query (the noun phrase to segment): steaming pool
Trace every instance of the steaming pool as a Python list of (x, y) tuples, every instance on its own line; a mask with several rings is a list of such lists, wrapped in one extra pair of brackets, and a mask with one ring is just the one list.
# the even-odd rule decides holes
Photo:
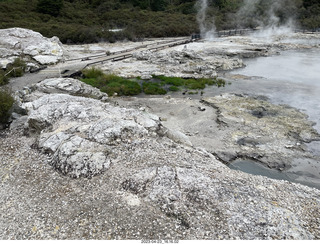
[(269, 97), (273, 103), (280, 104), (287, 104), (297, 108), (309, 115), (311, 121), (316, 122), (315, 128), (320, 132), (320, 60), (320, 53), (318, 49), (313, 49), (309, 50), (287, 51), (280, 55), (268, 57), (263, 57), (245, 61), (246, 67), (244, 68), (232, 71), (231, 74), (237, 74), (251, 77), (250, 80), (238, 80), (233, 88), (244, 90), (248, 93), (257, 94), (257, 93), (265, 95)]
[[(247, 60), (245, 60), (246, 67), (241, 69), (235, 70), (227, 74), (226, 78), (235, 76), (242, 77), (235, 80), (229, 79), (233, 83), (219, 91), (219, 93), (229, 92), (240, 93), (245, 93), (251, 95), (263, 95), (268, 97), (270, 101), (276, 104), (287, 104), (300, 110), (308, 115), (310, 120), (316, 123), (314, 127), (320, 132), (320, 53), (318, 49), (303, 50), (286, 51), (277, 56), (263, 57)], [(253, 174), (262, 175), (272, 178), (286, 180), (303, 184), (320, 189), (320, 162), (311, 162), (307, 160), (302, 164), (293, 162), (292, 168), (284, 172), (269, 169), (255, 162), (247, 160), (239, 160), (232, 163), (230, 167), (231, 168)], [(320, 155), (320, 141), (307, 144), (309, 150), (315, 155)]]

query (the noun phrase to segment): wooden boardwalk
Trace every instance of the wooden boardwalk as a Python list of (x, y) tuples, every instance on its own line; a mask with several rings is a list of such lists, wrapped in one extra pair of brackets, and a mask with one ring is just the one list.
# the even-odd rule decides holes
[(142, 45), (137, 47), (114, 52), (106, 52), (102, 54), (89, 56), (66, 60), (62, 62), (55, 65), (45, 66), (35, 71), (26, 74), (22, 77), (12, 78), (8, 86), (14, 91), (19, 90), (28, 85), (36, 83), (48, 78), (71, 77), (80, 73), (80, 71), (88, 67), (98, 64), (102, 64), (106, 62), (115, 62), (126, 59), (132, 57), (135, 52), (147, 50), (152, 51), (156, 51), (175, 46), (179, 45), (183, 45), (193, 41), (190, 37), (185, 37), (183, 38), (177, 38), (168, 40), (160, 41), (155, 42), (147, 45)]

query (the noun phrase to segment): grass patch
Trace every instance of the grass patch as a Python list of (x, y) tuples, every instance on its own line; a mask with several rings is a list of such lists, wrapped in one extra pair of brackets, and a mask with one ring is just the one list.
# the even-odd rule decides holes
[(157, 76), (153, 76), (154, 79), (159, 80), (161, 85), (163, 86), (167, 85), (171, 86), (169, 88), (170, 91), (178, 91), (180, 86), (186, 89), (195, 90), (203, 90), (208, 84), (208, 86), (212, 86), (214, 85), (218, 87), (224, 87), (226, 84), (225, 80), (218, 78), (208, 79), (210, 78), (192, 79), (187, 79), (176, 77)]
[(102, 70), (94, 68), (90, 68), (82, 71), (84, 78), (80, 80), (94, 87), (99, 88), (103, 92), (107, 93), (110, 97), (116, 94), (119, 96), (130, 96), (137, 95), (143, 92), (148, 95), (165, 95), (169, 91), (176, 92), (182, 89), (191, 90), (187, 94), (198, 94), (198, 90), (202, 90), (206, 88), (207, 85), (212, 86), (214, 85), (220, 87), (225, 86), (226, 82), (222, 79), (215, 78), (213, 79), (201, 78), (203, 79), (187, 79), (176, 77), (157, 76), (153, 76), (153, 79), (149, 81), (142, 81), (139, 76), (135, 79), (138, 81), (129, 80), (112, 74), (104, 74)]
[(173, 77), (159, 76), (154, 76), (155, 79), (159, 79), (159, 80), (164, 82), (161, 84), (166, 84), (176, 86), (176, 87), (183, 86), (185, 83), (185, 79), (177, 77)]
[(185, 83), (185, 87), (188, 89), (194, 90), (205, 89), (206, 85), (206, 83), (200, 80), (191, 79), (187, 79)]
[(166, 90), (161, 87), (161, 84), (154, 82), (144, 82), (142, 86), (143, 88), (144, 93), (148, 95), (164, 95), (168, 92)]
[(175, 86), (170, 86), (169, 89), (170, 91), (175, 92), (179, 91), (181, 89), (179, 87)]
[(198, 94), (198, 90), (197, 92), (193, 92), (191, 91), (187, 93), (190, 95), (194, 95)]
[(128, 96), (137, 95), (141, 93), (141, 86), (136, 82), (111, 74), (104, 74), (102, 70), (91, 68), (92, 69), (87, 69), (82, 71), (84, 78), (80, 80), (94, 87), (98, 88), (103, 92), (107, 93), (109, 96), (113, 96), (115, 93), (120, 96)]

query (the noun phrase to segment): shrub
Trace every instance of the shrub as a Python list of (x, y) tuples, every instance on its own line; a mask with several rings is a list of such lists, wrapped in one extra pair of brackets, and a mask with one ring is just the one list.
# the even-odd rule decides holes
[(218, 79), (216, 79), (216, 85), (219, 87), (224, 87), (226, 83), (226, 81), (220, 78)]
[(55, 17), (59, 15), (60, 11), (63, 6), (63, 1), (61, 0), (38, 0), (37, 6), (37, 10), (39, 13), (48, 14)]
[(97, 69), (93, 67), (93, 68), (82, 70), (83, 75), (87, 78), (93, 78), (98, 79), (96, 78), (103, 77), (105, 75), (102, 70), (98, 69)]
[(14, 102), (14, 100), (10, 93), (11, 92), (9, 92), (5, 90), (0, 90), (0, 123), (5, 123), (7, 122), (9, 117), (10, 117), (10, 110)]
[(8, 84), (9, 80), (10, 79), (6, 76), (5, 75), (5, 71), (1, 69), (0, 70), (0, 86), (2, 86), (6, 84)]
[(26, 64), (22, 59), (18, 58), (16, 58), (12, 64), (8, 64), (7, 67), (7, 72), (11, 72), (7, 75), (10, 77), (22, 77), (25, 72), (26, 68)]

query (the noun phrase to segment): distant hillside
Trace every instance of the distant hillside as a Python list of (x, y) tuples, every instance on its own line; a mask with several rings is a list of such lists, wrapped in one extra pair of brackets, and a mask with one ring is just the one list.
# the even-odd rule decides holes
[[(189, 35), (199, 31), (196, 17), (197, 13), (196, 0), (0, 0), (0, 28), (19, 27), (28, 28), (41, 33), (45, 36), (49, 37), (57, 35), (63, 43), (86, 43), (102, 41), (108, 41), (112, 42), (124, 39), (134, 40), (149, 37), (157, 37), (180, 36)], [(217, 29), (226, 29), (239, 27), (239, 22), (235, 21), (236, 14), (243, 5), (243, 0), (207, 0), (209, 7), (206, 15), (209, 20), (214, 18)], [(290, 4), (295, 3), (296, 8), (290, 8), (290, 12), (276, 10), (281, 19), (286, 17), (285, 13), (296, 16), (301, 27), (315, 29), (320, 27), (320, 0), (281, 0), (290, 2)], [(254, 26), (256, 15), (262, 15), (266, 12), (265, 1), (260, 0), (252, 1), (259, 5), (259, 10), (250, 15), (251, 19), (245, 21), (245, 25), (250, 27)]]
[[(197, 31), (197, 26), (194, 7), (194, 1), (169, 6), (164, 10), (161, 6), (155, 5), (152, 8), (146, 7), (139, 1), (111, 0), (106, 1), (96, 0), (66, 0), (62, 1), (48, 0), (0, 0), (0, 28), (18, 27), (27, 28), (37, 31), (48, 37), (55, 35), (59, 37), (62, 42), (67, 43), (87, 43), (101, 41), (103, 40), (112, 42), (117, 40), (126, 39), (132, 40), (148, 37), (183, 36), (189, 35)], [(123, 31), (108, 31), (111, 29), (123, 29)]]

